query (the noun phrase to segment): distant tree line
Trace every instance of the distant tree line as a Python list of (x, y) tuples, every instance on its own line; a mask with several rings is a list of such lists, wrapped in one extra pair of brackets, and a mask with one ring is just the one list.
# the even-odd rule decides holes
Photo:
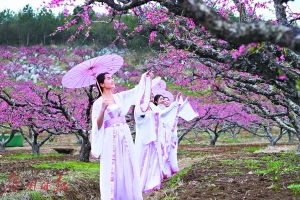
[[(26, 5), (22, 10), (17, 13), (13, 12), (12, 10), (6, 9), (0, 12), (0, 45), (26, 46), (37, 45), (49, 45), (53, 44), (58, 45), (65, 44), (68, 39), (76, 30), (77, 26), (72, 27), (67, 31), (63, 31), (51, 36), (51, 33), (55, 32), (58, 26), (63, 25), (65, 19), (63, 13), (56, 15), (51, 11), (44, 9), (37, 11), (33, 10), (30, 5)], [(96, 23), (90, 33), (90, 37), (86, 38), (83, 32), (71, 45), (95, 45), (99, 47), (105, 47), (110, 45), (116, 39), (116, 32), (113, 27), (112, 23)], [(127, 42), (127, 48), (136, 50), (143, 49), (148, 46), (148, 37), (144, 37), (143, 35), (150, 35), (146, 33), (133, 38)], [(130, 15), (122, 16), (122, 21), (130, 28), (135, 27), (138, 22), (137, 17)], [(115, 44), (118, 46), (123, 46), (118, 40)]]

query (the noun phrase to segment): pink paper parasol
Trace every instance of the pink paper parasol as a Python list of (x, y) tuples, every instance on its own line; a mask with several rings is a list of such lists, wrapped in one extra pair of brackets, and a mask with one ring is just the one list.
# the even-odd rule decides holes
[(157, 77), (153, 79), (152, 80), (152, 88), (156, 87), (157, 84), (161, 81), (161, 77)]
[(172, 93), (166, 90), (163, 91), (162, 90), (160, 94), (164, 97), (167, 97), (170, 101), (171, 102), (175, 101), (174, 100), (174, 97)]
[(162, 78), (158, 77), (152, 80), (152, 89), (151, 87), (152, 92), (154, 95), (158, 94), (158, 91), (166, 90), (166, 85), (165, 81), (164, 81), (160, 79)]
[(152, 92), (154, 96), (155, 96), (159, 94), (163, 96), (164, 97), (168, 97), (170, 101), (171, 102), (175, 101), (174, 100), (174, 97), (172, 93), (168, 91), (163, 88), (158, 88), (154, 90), (153, 89), (152, 87)]
[(115, 54), (111, 54), (109, 55), (105, 55), (96, 57), (85, 61), (77, 65), (67, 72), (62, 79), (62, 85), (67, 88), (79, 88), (88, 86), (96, 83), (96, 79), (97, 75), (101, 73), (108, 72), (109, 74), (113, 74), (119, 70), (123, 64), (123, 58), (120, 56)]

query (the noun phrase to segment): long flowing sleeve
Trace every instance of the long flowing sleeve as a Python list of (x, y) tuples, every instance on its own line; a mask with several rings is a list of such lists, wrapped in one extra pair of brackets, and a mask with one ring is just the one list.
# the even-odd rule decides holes
[(156, 113), (152, 111), (149, 111), (145, 113), (142, 116), (135, 113), (135, 118), (137, 135), (136, 136), (136, 141), (140, 140), (143, 144), (148, 144), (151, 142), (156, 140), (157, 136), (157, 134), (156, 133), (159, 121), (158, 117), (158, 113)]
[(159, 112), (161, 109), (157, 107), (154, 103), (150, 102), (149, 107), (150, 105), (151, 110), (155, 112)]
[(141, 78), (139, 83), (135, 88), (125, 91), (118, 93), (117, 95), (122, 104), (122, 110), (124, 114), (128, 114), (127, 113), (131, 105), (135, 105), (136, 112), (138, 113), (142, 113), (146, 111), (148, 107), (150, 102), (151, 90), (151, 78), (146, 76), (145, 72)]
[(179, 105), (177, 101), (174, 101), (168, 108), (164, 108), (166, 109), (160, 111), (160, 117), (164, 123), (165, 123), (171, 126), (173, 124), (177, 114), (178, 107)]
[(186, 99), (182, 105), (179, 112), (179, 117), (180, 117), (186, 121), (190, 121), (195, 118), (199, 116), (199, 114), (194, 111), (191, 105), (187, 99)]
[(91, 145), (91, 155), (97, 158), (101, 155), (103, 143), (104, 131), (104, 126), (101, 126), (100, 130), (99, 128), (98, 130), (97, 119), (101, 109), (102, 103), (102, 99), (100, 96), (100, 98), (96, 100), (93, 104), (92, 111), (92, 127), (90, 139)]
[(135, 119), (136, 123), (137, 131), (139, 131), (139, 135), (138, 139), (142, 139), (140, 140), (145, 144), (147, 144), (153, 141), (157, 140), (157, 137), (162, 137), (158, 134), (159, 130), (158, 131), (160, 123), (168, 122), (165, 124), (170, 124), (175, 120), (178, 104), (177, 102), (173, 102), (169, 107), (163, 110), (155, 111), (149, 111), (145, 112), (142, 116), (135, 109)]

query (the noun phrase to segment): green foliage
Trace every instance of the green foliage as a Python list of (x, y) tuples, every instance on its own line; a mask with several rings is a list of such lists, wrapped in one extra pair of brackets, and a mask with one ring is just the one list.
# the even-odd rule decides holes
[[(225, 172), (226, 175), (232, 176), (242, 174), (244, 173), (240, 170), (245, 168), (248, 169), (254, 169), (254, 174), (263, 175), (269, 177), (273, 181), (278, 181), (286, 174), (290, 174), (295, 175), (295, 179), (291, 180), (297, 183), (300, 181), (299, 171), (300, 167), (299, 162), (300, 164), (300, 157), (296, 155), (296, 154), (292, 152), (287, 152), (289, 153), (284, 153), (264, 156), (260, 156), (255, 159), (225, 159), (220, 161), (222, 165), (229, 165), (231, 170), (233, 168), (235, 169), (232, 171)], [(292, 184), (289, 189), (291, 189), (295, 195), (300, 192), (299, 185), (295, 184)], [(267, 188), (277, 191), (281, 189), (280, 184), (274, 183)], [(247, 147), (242, 150), (252, 152), (258, 150), (259, 147)]]
[(122, 84), (122, 85), (129, 88), (133, 88), (136, 84), (136, 83), (128, 81), (127, 81), (123, 83)]
[(296, 87), (299, 92), (300, 90), (300, 79), (297, 79), (296, 82)]
[(246, 147), (242, 149), (242, 151), (249, 152), (253, 153), (253, 152), (263, 149), (262, 147)]
[(241, 175), (244, 173), (238, 169), (235, 169), (235, 170), (228, 172), (225, 173), (225, 174), (230, 176), (237, 175)]
[(238, 143), (239, 141), (239, 139), (237, 138), (229, 138), (224, 142), (229, 143)]
[(163, 200), (173, 200), (178, 199), (174, 196), (172, 195), (168, 195), (168, 194), (161, 199)]
[[(198, 177), (196, 175), (194, 181), (200, 181), (206, 185), (204, 186), (212, 190), (218, 187), (215, 181), (219, 181), (219, 177), (225, 175), (238, 181), (244, 174), (248, 176), (257, 176), (257, 174), (263, 175), (265, 179), (269, 179), (268, 182), (271, 181), (268, 188), (270, 191), (279, 192), (286, 190), (286, 183), (287, 179), (283, 180), (287, 176), (283, 176), (289, 174), (290, 179), (288, 181), (288, 188), (295, 195), (300, 194), (300, 177), (299, 173), (300, 165), (300, 157), (292, 152), (287, 153), (273, 154), (268, 155), (264, 154), (258, 154), (252, 155), (249, 158), (245, 157), (230, 157), (226, 159), (221, 160), (217, 159), (205, 159), (196, 164), (202, 166), (206, 169), (210, 169), (210, 166), (214, 166), (221, 170), (217, 174), (214, 167), (213, 169), (213, 173), (204, 174)], [(175, 177), (170, 179), (169, 184), (170, 184), (168, 189), (172, 189), (176, 191), (179, 187), (181, 189), (180, 185), (189, 184), (183, 180), (183, 175), (188, 174), (195, 174), (193, 167), (186, 168)], [(243, 151), (251, 152), (256, 151), (263, 147), (244, 147)], [(185, 150), (179, 150), (179, 154), (186, 155), (190, 152)], [(171, 200), (174, 196), (170, 196)], [(231, 177), (233, 176), (240, 176), (238, 177)], [(248, 154), (242, 154), (245, 155), (250, 155)]]
[(249, 48), (249, 52), (252, 53), (261, 53), (263, 51), (266, 44), (263, 42), (261, 43), (256, 47), (253, 47)]
[(182, 155), (190, 157), (195, 157), (199, 156), (203, 157), (205, 156), (209, 156), (209, 154), (204, 152), (198, 151), (192, 151), (180, 149), (178, 149), (178, 155)]
[(196, 142), (192, 140), (187, 140), (183, 139), (180, 143), (181, 144), (186, 144), (191, 145), (192, 144), (196, 144)]
[(201, 180), (205, 180), (203, 181), (208, 182), (214, 181), (217, 177), (217, 175), (205, 175), (201, 177)]
[(171, 187), (174, 187), (178, 182), (179, 181), (182, 179), (182, 175), (183, 176), (189, 172), (189, 171), (192, 167), (193, 166), (188, 166), (190, 167), (187, 167), (182, 170), (176, 174), (170, 179), (169, 183)]
[(273, 156), (263, 156), (262, 155), (261, 160), (267, 161), (270, 161), (274, 159)]
[(35, 168), (50, 169), (48, 168), (61, 169), (67, 169), (71, 170), (70, 172), (66, 172), (63, 177), (63, 180), (69, 182), (75, 181), (81, 178), (86, 178), (93, 179), (98, 181), (99, 179), (99, 174), (100, 166), (98, 162), (94, 163), (89, 163), (77, 161), (67, 161), (63, 162), (55, 162), (53, 163), (47, 162), (36, 164), (32, 164), (31, 166)]
[(299, 164), (300, 160), (300, 158), (294, 153), (283, 153), (278, 156), (280, 157), (266, 156), (262, 157), (262, 160), (264, 160), (266, 165), (265, 168), (261, 168), (256, 170), (255, 173), (264, 175), (269, 174), (272, 176), (272, 180), (277, 181), (279, 180), (281, 175), (286, 174), (294, 174), (298, 172), (300, 168)]
[[(52, 200), (52, 199), (48, 194), (44, 193), (41, 191), (36, 191), (20, 190), (21, 191), (7, 193), (1, 197), (0, 198), (2, 200), (26, 200), (24, 199), (33, 200)], [(62, 197), (58, 199), (64, 200), (66, 198)]]
[(32, 200), (50, 200), (53, 198), (49, 197), (44, 197), (42, 193), (39, 191), (31, 191), (29, 195), (30, 195), (31, 199)]
[(287, 188), (291, 190), (292, 190), (292, 191), (296, 196), (296, 194), (300, 194), (300, 184), (292, 184), (287, 187)]
[[(22, 10), (17, 13), (7, 9), (0, 12), (0, 45), (14, 45), (19, 46), (24, 45), (28, 46), (35, 45), (65, 44), (69, 37), (75, 32), (83, 20), (77, 19), (79, 23), (71, 27), (64, 31), (56, 33), (53, 37), (51, 34), (55, 32), (59, 26), (63, 26), (66, 20), (71, 20), (71, 17), (66, 19), (62, 12), (56, 15), (50, 10), (42, 9), (38, 11), (34, 10), (27, 4)], [(78, 38), (71, 43), (75, 46), (82, 45), (93, 45), (99, 49), (111, 45), (115, 40), (117, 36), (110, 18), (106, 17), (100, 19), (107, 22), (105, 23), (95, 23), (90, 31), (90, 37), (86, 38), (85, 35), (86, 31), (85, 29), (76, 37)], [(150, 50), (148, 43), (148, 37), (149, 33), (144, 31), (144, 34), (140, 33), (128, 40), (126, 47), (131, 50), (135, 50), (139, 52), (149, 52)], [(128, 27), (129, 31), (133, 31), (138, 22), (136, 15), (123, 15), (121, 19)], [(114, 44), (118, 47), (125, 47), (117, 41)], [(95, 14), (91, 13), (91, 20), (96, 21)], [(75, 8), (73, 12), (74, 13), (78, 12), (78, 10), (83, 8)], [(147, 37), (143, 36), (147, 34)]]
[(232, 13), (229, 13), (228, 16), (230, 20), (236, 22), (240, 22), (240, 17), (236, 16)]
[(53, 44), (55, 39), (55, 42), (64, 42), (67, 40), (67, 36), (64, 34), (60, 34), (52, 39), (49, 35), (54, 32), (59, 25), (63, 24), (63, 15), (54, 16), (53, 12), (42, 9), (38, 12), (34, 11), (28, 4), (22, 10), (17, 13), (15, 13), (8, 9), (0, 12), (0, 44), (5, 45), (18, 45)]
[(278, 184), (274, 183), (272, 183), (272, 185), (267, 188), (269, 188), (274, 190), (277, 191), (281, 188), (280, 187)]
[(99, 163), (89, 163), (77, 161), (67, 161), (65, 162), (60, 162), (48, 163), (50, 162), (45, 163), (33, 164), (32, 167), (37, 168), (50, 168), (61, 169), (65, 169), (65, 168), (77, 171), (95, 171), (99, 172), (100, 167)]
[(232, 165), (232, 166), (240, 164), (240, 161), (239, 160), (225, 159), (224, 160), (220, 160), (221, 163), (225, 165)]
[(7, 173), (0, 173), (0, 183), (3, 182), (8, 179), (8, 177)]
[(250, 169), (256, 169), (260, 167), (259, 161), (258, 160), (250, 159), (246, 159), (245, 161), (244, 159), (245, 167), (245, 168)]
[(220, 160), (221, 163), (225, 165), (229, 165), (238, 167), (238, 166), (243, 165), (246, 167), (244, 168), (251, 169), (256, 169), (260, 167), (259, 161), (258, 160), (250, 159), (237, 159), (233, 160), (229, 159), (224, 159), (226, 160)]
[(268, 174), (273, 173), (271, 174), (276, 174), (276, 175), (280, 173), (282, 168), (284, 167), (284, 162), (279, 160), (271, 160), (266, 163), (266, 168), (264, 169), (260, 169), (255, 171), (256, 174)]
[(18, 160), (27, 159), (38, 158), (53, 157), (58, 157), (63, 155), (61, 154), (55, 153), (47, 154), (41, 155), (43, 154), (38, 155), (34, 155), (26, 153), (19, 153), (21, 154), (17, 154), (11, 155), (3, 156), (3, 158), (8, 159), (14, 159)]
[(201, 91), (202, 92), (198, 91), (191, 91), (190, 89), (180, 86), (174, 84), (170, 82), (166, 81), (167, 83), (168, 89), (171, 90), (176, 90), (180, 91), (183, 95), (197, 97), (209, 95), (211, 92), (212, 94), (212, 90), (209, 89)]

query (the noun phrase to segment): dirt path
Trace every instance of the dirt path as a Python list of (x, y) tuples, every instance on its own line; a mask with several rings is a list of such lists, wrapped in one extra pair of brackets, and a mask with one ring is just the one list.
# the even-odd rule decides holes
[[(180, 149), (184, 155), (181, 155), (179, 150), (179, 161), (180, 171), (187, 167), (193, 166), (189, 172), (182, 176), (182, 180), (176, 182), (176, 184), (170, 187), (170, 180), (165, 180), (163, 184), (167, 186), (157, 191), (144, 195), (144, 200), (171, 199), (200, 199), (204, 200), (211, 199), (285, 199), (297, 200), (300, 199), (300, 196), (296, 197), (288, 190), (280, 192), (278, 196), (274, 197), (274, 193), (270, 188), (272, 185), (272, 181), (269, 176), (264, 178), (258, 175), (253, 175), (253, 170), (243, 169), (240, 171), (231, 166), (225, 166), (220, 163), (220, 160), (227, 160), (231, 161), (240, 160), (253, 160), (262, 155), (272, 155), (272, 153), (285, 152), (290, 152), (296, 150), (296, 145), (279, 145), (271, 148), (266, 144), (241, 144), (237, 145), (229, 145), (210, 147), (212, 146), (186, 145), (181, 145)], [(257, 147), (262, 149), (255, 154), (241, 150), (242, 148)], [(281, 183), (285, 188), (287, 183)]]
[[(254, 169), (247, 169), (242, 164), (236, 168), (229, 165), (224, 165), (223, 160), (235, 161), (236, 160), (254, 160), (258, 159), (263, 155), (277, 155), (272, 152), (288, 151), (296, 149), (296, 145), (278, 145), (277, 147), (270, 149), (267, 144), (254, 144), (242, 145), (237, 145), (207, 146), (201, 145), (180, 145), (178, 156), (180, 170), (193, 166), (186, 174), (180, 174), (179, 179), (174, 181), (174, 178), (167, 179), (163, 182), (163, 186), (160, 190), (144, 195), (144, 200), (173, 199), (255, 199), (277, 199), (264, 194), (272, 194), (273, 190), (269, 190), (273, 183), (279, 188), (288, 186), (291, 182), (281, 181), (277, 183), (273, 181), (267, 176), (261, 176), (253, 174)], [(44, 162), (66, 161), (77, 160), (80, 145), (65, 145), (59, 144), (57, 145), (47, 145), (41, 149), (41, 153), (54, 153), (53, 147), (66, 147), (76, 149), (75, 155), (67, 155), (60, 157), (54, 157), (36, 158), (21, 160), (14, 160), (2, 159), (7, 155), (19, 153), (30, 153), (30, 147), (22, 148), (11, 148), (5, 152), (0, 152), (3, 158), (0, 158), (0, 190), (5, 186), (1, 183), (1, 175), (13, 171), (17, 172), (22, 181), (18, 186), (18, 190), (22, 191), (26, 190), (25, 184), (33, 180), (45, 181), (48, 177), (56, 178), (58, 173), (69, 173), (69, 169), (37, 169), (30, 166), (33, 164)], [(92, 180), (88, 178), (83, 178), (70, 183), (70, 187), (66, 194), (66, 198), (71, 200), (82, 199), (97, 199), (99, 196), (99, 180)], [(293, 199), (294, 197), (289, 190), (283, 191), (279, 190), (278, 199)], [(241, 150), (250, 147), (265, 148), (258, 153), (252, 153)], [(291, 180), (292, 177), (286, 176), (286, 180)], [(232, 193), (232, 196), (227, 195)]]

